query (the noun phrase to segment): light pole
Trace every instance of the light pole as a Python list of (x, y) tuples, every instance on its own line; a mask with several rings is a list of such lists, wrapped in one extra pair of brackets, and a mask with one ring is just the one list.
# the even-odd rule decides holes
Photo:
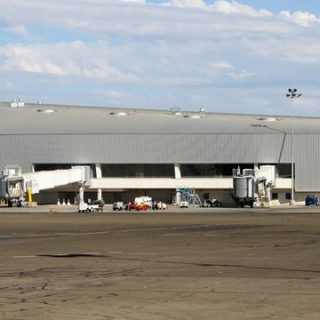
[(286, 96), (287, 98), (291, 99), (292, 103), (291, 110), (291, 205), (295, 204), (294, 203), (294, 152), (293, 133), (293, 100), (302, 96), (302, 94), (298, 92), (298, 91), (295, 87), (294, 89), (290, 88), (289, 88), (287, 93)]

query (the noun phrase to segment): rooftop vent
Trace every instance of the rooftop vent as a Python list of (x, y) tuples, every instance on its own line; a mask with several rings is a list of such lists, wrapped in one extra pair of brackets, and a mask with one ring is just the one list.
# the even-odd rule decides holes
[(200, 119), (201, 117), (201, 115), (199, 114), (188, 114), (184, 115), (185, 118), (196, 119)]
[(127, 112), (111, 112), (110, 115), (122, 117), (125, 116), (129, 115), (128, 114)]
[(25, 105), (23, 100), (21, 99), (12, 99), (11, 104), (10, 102), (10, 107), (13, 108), (24, 107), (24, 105)]
[(280, 121), (280, 119), (273, 117), (261, 117), (259, 118), (256, 119), (260, 121), (273, 122)]
[(42, 113), (48, 114), (58, 112), (54, 109), (38, 109), (37, 112)]

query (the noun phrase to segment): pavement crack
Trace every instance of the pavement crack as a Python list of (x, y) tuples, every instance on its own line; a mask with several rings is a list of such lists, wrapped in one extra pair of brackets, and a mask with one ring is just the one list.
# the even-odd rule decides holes
[(60, 253), (56, 254), (41, 254), (36, 256), (38, 257), (42, 257), (59, 258), (73, 258), (90, 257), (94, 258), (99, 257), (110, 257), (107, 255), (103, 255), (96, 253)]
[(248, 269), (263, 270), (274, 271), (295, 272), (318, 273), (320, 273), (320, 270), (301, 269), (287, 268), (276, 267), (270, 266), (271, 267), (265, 266), (255, 266), (236, 264), (226, 264), (204, 263), (189, 262), (181, 261), (177, 261), (159, 260), (139, 259), (131, 258), (127, 258), (113, 257), (109, 259), (116, 260), (121, 260), (145, 262), (159, 263), (168, 264), (187, 265), (201, 267), (206, 267), (239, 268)]

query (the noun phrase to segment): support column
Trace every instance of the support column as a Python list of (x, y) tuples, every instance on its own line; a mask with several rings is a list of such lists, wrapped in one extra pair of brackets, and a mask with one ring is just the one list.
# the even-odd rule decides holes
[[(180, 164), (174, 164), (175, 179), (181, 179), (181, 173)], [(181, 194), (176, 188), (176, 205), (179, 205), (181, 201)]]
[[(97, 179), (101, 179), (102, 177), (102, 175), (101, 164), (96, 164), (96, 177)], [(102, 200), (102, 190), (100, 187), (97, 191), (97, 200)]]
[(175, 179), (181, 179), (181, 175), (180, 164), (174, 164)]
[(102, 190), (100, 187), (97, 191), (97, 200), (102, 200)]
[(84, 187), (82, 183), (79, 188), (79, 203), (83, 203), (84, 201)]

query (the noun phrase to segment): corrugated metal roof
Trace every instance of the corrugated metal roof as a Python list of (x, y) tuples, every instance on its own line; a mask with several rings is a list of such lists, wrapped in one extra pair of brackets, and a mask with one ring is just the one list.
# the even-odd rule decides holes
[[(211, 134), (228, 133), (262, 133), (266, 134), (291, 133), (291, 128), (296, 133), (320, 133), (320, 118), (308, 118), (281, 116), (273, 116), (234, 114), (227, 114), (208, 112), (173, 112), (162, 110), (149, 110), (137, 109), (90, 107), (44, 104), (37, 104), (25, 103), (24, 107), (11, 108), (9, 102), (0, 102), (0, 134), (116, 134), (123, 133), (127, 134), (156, 133), (162, 134), (167, 133)], [(127, 113), (127, 116), (116, 115), (120, 112)], [(263, 117), (275, 121), (263, 121)]]

